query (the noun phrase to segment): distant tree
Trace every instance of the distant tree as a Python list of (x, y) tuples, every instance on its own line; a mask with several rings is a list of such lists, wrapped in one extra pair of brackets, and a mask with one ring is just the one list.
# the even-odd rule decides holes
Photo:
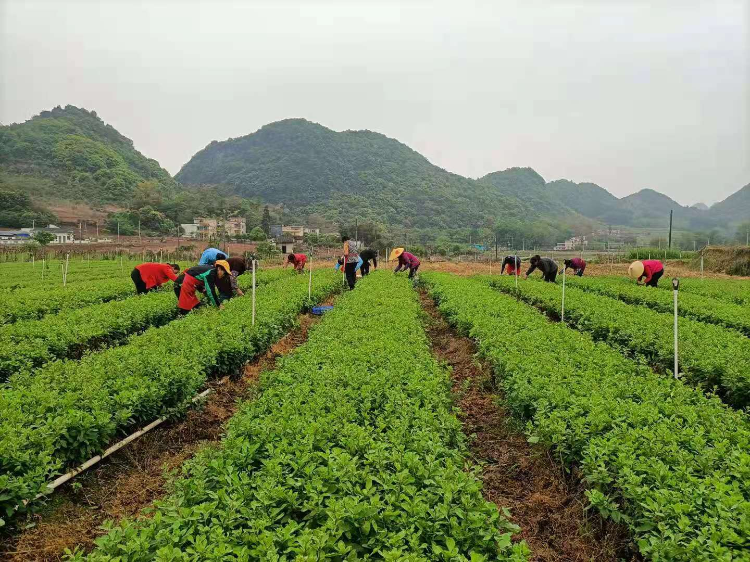
[(267, 239), (267, 235), (261, 227), (255, 227), (247, 234), (248, 238), (252, 241), (263, 241)]
[(43, 231), (39, 231), (34, 233), (32, 237), (37, 242), (44, 247), (56, 239), (55, 235), (49, 232)]
[(269, 209), (267, 205), (263, 208), (263, 213), (261, 221), (261, 228), (266, 235), (270, 235), (271, 218)]

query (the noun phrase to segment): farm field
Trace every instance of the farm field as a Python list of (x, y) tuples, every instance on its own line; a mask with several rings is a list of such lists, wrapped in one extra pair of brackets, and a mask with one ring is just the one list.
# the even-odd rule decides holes
[[(223, 310), (207, 309), (178, 318), (172, 286), (136, 297), (125, 263), (96, 262), (84, 265), (94, 277), (69, 280), (68, 286), (2, 286), (13, 272), (12, 264), (0, 264), (0, 294), (20, 295), (18, 307), (0, 313), (0, 453), (0, 541), (9, 540), (38, 512), (44, 513), (46, 484), (162, 415), (175, 424), (194, 406), (193, 398), (215, 379), (244, 373), (244, 366), (289, 332), (313, 303), (333, 302), (333, 309), (309, 329), (309, 338), (261, 375), (257, 389), (240, 403), (224, 429), (224, 438), (187, 457), (166, 496), (155, 501), (148, 516), (114, 520), (92, 546), (66, 545), (73, 560), (383, 559), (388, 560), (575, 560), (570, 550), (558, 558), (542, 543), (559, 544), (562, 537), (521, 526), (534, 518), (488, 500), (483, 460), (475, 455), (471, 435), (457, 406), (462, 391), (430, 343), (423, 301), (430, 300), (458, 337), (467, 336), (492, 377), (493, 397), (509, 418), (500, 422), (530, 445), (525, 454), (544, 454), (565, 478), (569, 502), (580, 502), (587, 515), (568, 523), (592, 544), (606, 540), (603, 521), (618, 527), (630, 546), (601, 559), (708, 560), (750, 560), (750, 419), (750, 325), (744, 299), (750, 285), (744, 280), (686, 279), (680, 297), (680, 381), (672, 378), (673, 340), (672, 291), (643, 287), (614, 276), (567, 277), (564, 325), (560, 322), (561, 284), (501, 277), (480, 269), (458, 274), (427, 270), (414, 284), (384, 267), (342, 294), (342, 277), (331, 268), (315, 270), (308, 300), (309, 277), (276, 267), (257, 274), (257, 320), (253, 326), (251, 298), (232, 298)], [(62, 550), (36, 559), (67, 559)], [(238, 280), (245, 290), (252, 281), (247, 274)]]
[[(674, 353), (673, 314), (662, 313), (645, 306), (628, 304), (617, 299), (585, 291), (572, 286), (566, 290), (565, 321), (572, 326), (590, 333), (594, 338), (622, 348), (662, 372), (672, 373)], [(750, 404), (750, 338), (737, 331), (687, 318), (679, 318), (680, 341), (679, 360), (680, 375), (689, 383), (707, 390), (715, 389), (728, 403), (738, 408), (743, 408)], [(507, 293), (517, 293), (521, 299), (556, 317), (560, 314), (562, 303), (561, 285), (534, 280), (519, 282), (517, 291), (512, 276), (483, 278), (496, 288)], [(662, 293), (671, 297), (668, 292), (657, 289), (635, 286), (649, 298), (658, 298)], [(716, 317), (722, 315), (721, 307), (712, 310)], [(596, 286), (607, 286), (608, 282), (595, 280)]]

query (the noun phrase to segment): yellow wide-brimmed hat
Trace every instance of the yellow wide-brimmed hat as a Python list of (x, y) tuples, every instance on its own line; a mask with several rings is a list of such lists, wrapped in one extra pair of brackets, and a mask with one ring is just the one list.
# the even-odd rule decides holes
[(635, 261), (629, 266), (628, 271), (628, 275), (632, 278), (637, 279), (643, 275), (644, 270), (644, 266), (642, 261)]
[(396, 248), (391, 251), (389, 258), (389, 262), (391, 260), (397, 259), (404, 252), (404, 248)]
[(217, 260), (215, 263), (216, 268), (220, 267), (224, 269), (227, 274), (231, 274), (231, 269), (229, 263), (225, 260)]

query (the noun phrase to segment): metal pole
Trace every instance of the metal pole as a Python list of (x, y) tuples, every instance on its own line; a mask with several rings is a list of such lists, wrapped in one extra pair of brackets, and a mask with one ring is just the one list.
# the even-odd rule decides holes
[(703, 278), (704, 274), (704, 258), (702, 254), (701, 257), (700, 264), (701, 278)]
[(308, 301), (312, 300), (311, 299), (311, 295), (312, 277), (312, 255), (310, 258), (309, 276), (308, 289)]
[(256, 325), (255, 324), (256, 308), (256, 260), (253, 260), (252, 263), (252, 326)]
[(679, 375), (678, 366), (678, 298), (679, 278), (673, 278), (672, 280), (674, 299), (674, 378), (677, 379)]
[(564, 322), (565, 300), (566, 275), (566, 267), (563, 271), (562, 295), (561, 319), (561, 322), (565, 323)]
[(669, 233), (668, 248), (671, 249), (672, 239), (672, 230), (673, 214), (673, 210), (670, 210), (669, 231)]

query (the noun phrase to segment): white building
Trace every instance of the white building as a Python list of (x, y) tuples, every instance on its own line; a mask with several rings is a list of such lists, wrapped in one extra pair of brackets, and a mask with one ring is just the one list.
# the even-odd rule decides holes
[(32, 238), (34, 234), (38, 232), (47, 232), (55, 236), (55, 240), (52, 241), (51, 244), (57, 244), (74, 243), (73, 229), (64, 229), (54, 225), (49, 225), (48, 227), (40, 228), (22, 228), (21, 231), (29, 233)]

